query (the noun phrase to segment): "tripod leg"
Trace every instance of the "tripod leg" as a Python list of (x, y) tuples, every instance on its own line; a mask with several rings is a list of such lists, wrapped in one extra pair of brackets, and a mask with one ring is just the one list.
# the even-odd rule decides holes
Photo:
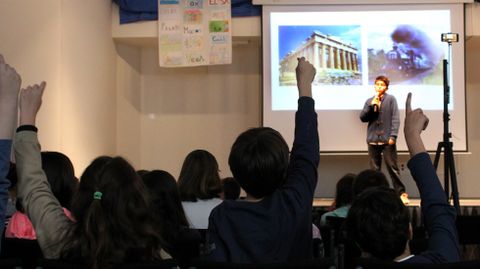
[[(457, 214), (460, 214), (460, 210), (459, 197), (457, 182), (455, 165), (452, 146), (453, 143), (449, 142), (445, 154), (449, 157), (448, 158), (449, 167), (452, 191), (452, 194), (455, 210), (456, 208)], [(447, 151), (448, 151), (448, 155), (447, 155)]]
[(440, 157), (443, 145), (443, 142), (439, 142), (437, 148), (435, 157), (434, 162), (434, 166), (436, 170), (438, 167)]

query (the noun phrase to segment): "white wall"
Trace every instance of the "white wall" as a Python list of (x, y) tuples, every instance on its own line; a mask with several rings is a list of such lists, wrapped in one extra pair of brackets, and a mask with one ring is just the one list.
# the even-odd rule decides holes
[(116, 137), (115, 122), (116, 117), (115, 70), (116, 53), (111, 36), (111, 5), (110, 1), (86, 0), (81, 1), (63, 0), (0, 0), (0, 51), (11, 65), (15, 67), (22, 77), (24, 86), (44, 80), (48, 82), (43, 104), (39, 115), (38, 124), (42, 150), (61, 151), (68, 155), (75, 164), (76, 174), (80, 174), (93, 158), (100, 154), (115, 154)]
[(118, 87), (119, 102), (118, 109), (119, 120), (118, 125), (118, 151), (122, 154), (129, 156), (139, 169), (163, 169), (172, 173), (176, 178), (179, 174), (183, 160), (190, 151), (201, 148), (209, 151), (216, 156), (219, 163), (222, 176), (231, 175), (227, 162), (230, 147), (238, 134), (248, 128), (260, 126), (261, 120), (260, 104), (261, 90), (261, 51), (257, 40), (247, 44), (235, 45), (233, 52), (233, 64), (206, 67), (180, 68), (171, 69), (158, 67), (158, 53), (156, 47), (137, 47), (120, 44), (117, 48), (119, 59), (117, 66), (119, 70)]

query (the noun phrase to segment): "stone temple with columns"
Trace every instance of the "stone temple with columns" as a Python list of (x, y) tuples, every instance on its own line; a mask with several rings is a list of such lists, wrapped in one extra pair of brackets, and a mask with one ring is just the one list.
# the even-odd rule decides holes
[(316, 79), (315, 83), (322, 84), (357, 85), (361, 85), (361, 73), (359, 68), (358, 53), (358, 49), (351, 44), (348, 44), (333, 36), (314, 31), (302, 44), (293, 51), (287, 54), (284, 58), (280, 60), (279, 74), (280, 78), (280, 85), (291, 85), (295, 84), (295, 68), (297, 64), (297, 58), (303, 56), (314, 65), (317, 71)]

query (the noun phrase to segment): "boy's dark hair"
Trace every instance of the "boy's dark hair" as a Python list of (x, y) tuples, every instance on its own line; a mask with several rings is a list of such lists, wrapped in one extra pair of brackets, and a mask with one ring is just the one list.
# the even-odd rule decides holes
[(195, 202), (199, 199), (205, 200), (219, 197), (221, 190), (221, 183), (218, 164), (216, 158), (208, 151), (199, 149), (191, 152), (187, 155), (183, 163), (178, 181), (178, 188), (180, 195), (182, 201), (188, 201)]
[(353, 197), (353, 182), (356, 176), (355, 174), (349, 173), (347, 174), (346, 174), (337, 182), (336, 187), (335, 203), (335, 207), (338, 208), (345, 206), (352, 203)]
[(9, 190), (14, 189), (16, 188), (17, 184), (17, 179), (16, 164), (11, 162), (10, 161), (9, 169), (8, 173), (6, 177), (10, 182)]
[(404, 252), (409, 236), (409, 214), (408, 210), (394, 190), (389, 188), (381, 187), (367, 189), (359, 195), (353, 202), (346, 219), (346, 226), (349, 238), (355, 241), (361, 249), (377, 258), (385, 260), (392, 260), (399, 256)]
[(389, 187), (389, 184), (386, 177), (384, 173), (380, 171), (369, 169), (368, 169), (359, 173), (356, 177), (353, 183), (353, 194), (355, 198), (357, 196), (365, 190), (369, 188), (376, 187)]
[(233, 145), (229, 157), (229, 166), (234, 177), (246, 192), (256, 198), (261, 198), (271, 194), (284, 183), (286, 178), (289, 159), (289, 152), (288, 145), (278, 131), (267, 127), (261, 127), (259, 128), (253, 128), (246, 131), (239, 135)]
[(389, 78), (383, 75), (379, 75), (381, 76), (376, 77), (375, 82), (379, 80), (384, 82), (386, 86), (387, 90), (388, 89), (390, 81)]
[(227, 177), (222, 180), (223, 198), (226, 200), (236, 200), (240, 197), (241, 189), (241, 188), (238, 182), (232, 177)]

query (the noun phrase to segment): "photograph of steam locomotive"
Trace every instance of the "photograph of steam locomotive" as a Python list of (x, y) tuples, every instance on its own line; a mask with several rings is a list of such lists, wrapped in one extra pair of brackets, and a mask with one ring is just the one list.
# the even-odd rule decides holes
[(393, 84), (440, 85), (443, 83), (442, 70), (442, 60), (444, 57), (444, 51), (441, 47), (441, 41), (439, 39), (434, 39), (427, 35), (425, 27), (420, 28), (414, 25), (399, 25), (395, 26), (375, 27), (368, 35), (368, 75), (369, 83), (372, 83), (377, 75), (383, 74), (389, 77)]

